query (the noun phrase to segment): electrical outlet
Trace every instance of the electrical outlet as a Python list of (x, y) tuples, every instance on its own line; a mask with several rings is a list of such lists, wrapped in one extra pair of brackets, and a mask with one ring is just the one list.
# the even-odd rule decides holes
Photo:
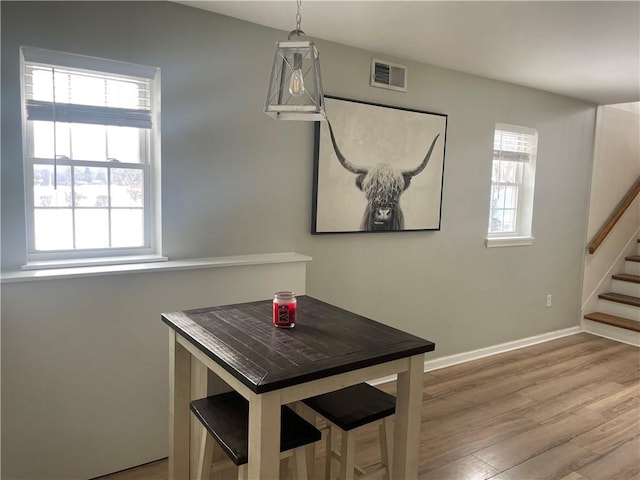
[(552, 306), (552, 295), (550, 294), (549, 293), (546, 297), (546, 306), (547, 308)]

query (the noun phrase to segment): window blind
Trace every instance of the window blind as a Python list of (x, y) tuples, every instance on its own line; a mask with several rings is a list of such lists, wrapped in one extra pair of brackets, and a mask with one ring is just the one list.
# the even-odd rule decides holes
[(33, 120), (146, 128), (152, 128), (150, 79), (53, 66), (44, 64), (25, 63), (25, 100), (27, 120)]
[(525, 136), (513, 132), (509, 132), (502, 130), (496, 130), (493, 146), (493, 160), (506, 160), (514, 162), (527, 162), (531, 159), (531, 155), (529, 153), (529, 142)]
[(152, 129), (151, 112), (149, 111), (108, 107), (102, 107), (86, 105), (66, 104), (60, 104), (35, 100), (27, 100), (26, 106), (28, 120), (52, 121), (74, 123), (97, 124), (104, 125), (134, 127)]
[(493, 156), (494, 160), (502, 160), (520, 162), (526, 163), (531, 161), (534, 154), (532, 144), (536, 143), (537, 132), (533, 133), (498, 129), (495, 131)]

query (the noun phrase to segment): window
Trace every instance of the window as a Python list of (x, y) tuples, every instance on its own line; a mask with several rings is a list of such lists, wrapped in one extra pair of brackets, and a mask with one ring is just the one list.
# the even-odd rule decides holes
[(63, 259), (119, 257), (160, 254), (156, 233), (159, 228), (159, 177), (159, 70), (155, 68), (32, 48), (22, 48), (22, 84), (24, 115), (24, 139), (28, 245), (28, 263)]
[(531, 233), (535, 177), (535, 170), (537, 143), (537, 131), (529, 128), (510, 125), (497, 124), (494, 137), (490, 207), (487, 246), (503, 246), (531, 244), (533, 240)]

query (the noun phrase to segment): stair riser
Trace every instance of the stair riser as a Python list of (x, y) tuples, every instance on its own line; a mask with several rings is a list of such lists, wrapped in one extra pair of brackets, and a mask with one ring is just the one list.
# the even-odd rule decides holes
[(625, 261), (624, 272), (625, 273), (629, 274), (640, 275), (640, 262)]
[(597, 311), (630, 319), (636, 321), (640, 321), (640, 308), (629, 305), (604, 300), (600, 299), (597, 304)]
[(640, 347), (640, 332), (636, 332), (597, 322), (589, 321), (591, 320), (584, 319), (582, 323), (584, 331), (593, 333), (594, 334)]
[(640, 297), (640, 284), (636, 283), (613, 279), (612, 284), (612, 291), (616, 293), (638, 297)]

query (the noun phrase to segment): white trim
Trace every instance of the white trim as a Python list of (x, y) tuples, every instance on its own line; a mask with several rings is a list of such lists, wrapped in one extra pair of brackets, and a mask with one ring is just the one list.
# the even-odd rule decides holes
[(155, 67), (102, 58), (82, 55), (52, 50), (35, 47), (21, 46), (21, 52), (24, 60), (28, 62), (51, 65), (56, 65), (85, 70), (97, 70), (114, 74), (153, 79), (159, 69)]
[(55, 269), (83, 267), (91, 267), (113, 265), (118, 265), (140, 263), (161, 262), (168, 261), (168, 257), (156, 255), (131, 255), (133, 256), (109, 257), (90, 257), (74, 259), (58, 260), (52, 260), (30, 261), (21, 267), (22, 271)]
[[(582, 331), (580, 327), (576, 326), (568, 328), (538, 335), (479, 349), (443, 357), (432, 360), (426, 360), (424, 363), (424, 373), (444, 368), (498, 354), (522, 348), (576, 334)], [(398, 378), (394, 375), (377, 379), (369, 383), (373, 385), (378, 385), (394, 381)]]
[(45, 269), (38, 270), (2, 272), (0, 279), (1, 283), (11, 283), (68, 278), (88, 277), (146, 272), (216, 268), (235, 266), (243, 266), (268, 264), (304, 262), (312, 261), (312, 257), (292, 252), (258, 254), (234, 256), (176, 260), (114, 265), (88, 266), (69, 268)]
[(519, 236), (517, 237), (496, 237), (486, 238), (485, 245), (486, 243), (486, 248), (503, 247), (524, 246), (533, 245), (535, 237), (527, 236)]

